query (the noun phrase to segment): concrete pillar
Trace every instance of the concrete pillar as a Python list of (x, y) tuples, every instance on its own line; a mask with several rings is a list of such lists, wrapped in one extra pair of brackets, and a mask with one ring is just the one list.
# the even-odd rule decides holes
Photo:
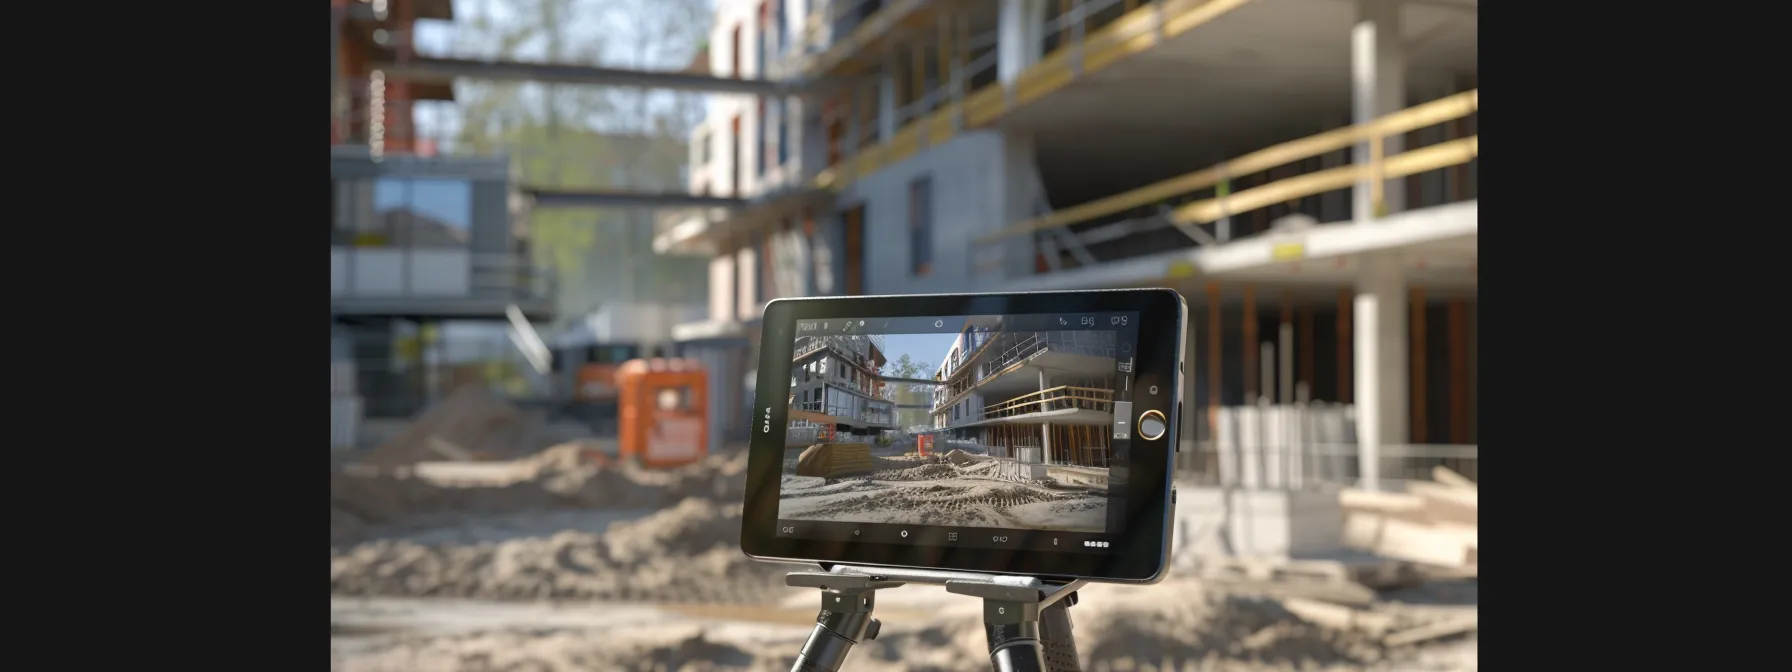
[[(1353, 120), (1357, 124), (1365, 124), (1385, 115), (1405, 108), (1405, 57), (1402, 38), (1401, 0), (1357, 0), (1357, 22), (1352, 30)], [(1377, 213), (1372, 198), (1370, 181), (1357, 183), (1353, 196), (1353, 219), (1360, 222), (1374, 219)], [(1389, 180), (1384, 183), (1383, 201), (1385, 213), (1397, 212), (1405, 202), (1403, 180)], [(1403, 137), (1395, 135), (1383, 139), (1384, 157), (1403, 151)], [(1368, 143), (1358, 144), (1354, 159), (1358, 165), (1368, 165), (1371, 153)]]
[(1407, 293), (1405, 280), (1395, 258), (1388, 256), (1366, 256), (1358, 278), (1354, 309), (1354, 343), (1355, 405), (1360, 467), (1360, 487), (1374, 491), (1380, 487), (1380, 446), (1406, 444), (1408, 425)]
[[(1000, 226), (1022, 221), (1037, 215), (1044, 198), (1042, 181), (1039, 175), (1034, 140), (1030, 134), (1017, 130), (1004, 130), (1002, 134), (1003, 152), (1001, 181), (1003, 192)], [(993, 278), (1004, 282), (1007, 278), (1024, 277), (1034, 273), (1037, 253), (1034, 235), (1010, 236), (1002, 242), (1002, 261), (1005, 278)], [(975, 269), (978, 260), (973, 257), (972, 264)]]
[(1279, 352), (1277, 398), (1280, 404), (1286, 405), (1294, 403), (1295, 372), (1294, 367), (1294, 349), (1295, 327), (1291, 321), (1285, 321), (1280, 324), (1278, 342)]
[(897, 79), (900, 74), (895, 66), (897, 62), (891, 54), (884, 59), (884, 66), (878, 80), (876, 116), (877, 120), (878, 143), (888, 142), (892, 138), (896, 130), (897, 102)]
[(1001, 0), (998, 12), (998, 81), (1005, 86), (1011, 85), (1025, 69), (1039, 60), (1042, 55), (1041, 30), (1044, 24), (1045, 6), (1043, 0)]
[[(1041, 428), (1041, 449), (1040, 462), (1051, 463), (1051, 424), (1044, 424)], [(1051, 387), (1051, 376), (1042, 369), (1039, 374), (1039, 390), (1043, 391)], [(1039, 405), (1039, 412), (1045, 412), (1049, 410), (1049, 404), (1043, 397), (1047, 395), (1043, 395)]]

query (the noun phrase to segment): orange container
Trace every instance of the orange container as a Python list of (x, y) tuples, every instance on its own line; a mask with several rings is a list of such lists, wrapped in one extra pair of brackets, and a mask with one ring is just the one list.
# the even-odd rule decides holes
[(933, 435), (919, 435), (917, 438), (917, 451), (919, 455), (924, 457), (929, 455), (933, 446)]
[(618, 367), (616, 378), (620, 421), (619, 442), (620, 457), (637, 461), (644, 466), (656, 468), (674, 467), (699, 461), (707, 454), (709, 433), (706, 398), (707, 376), (696, 361), (685, 359), (656, 359), (650, 360), (632, 360)]

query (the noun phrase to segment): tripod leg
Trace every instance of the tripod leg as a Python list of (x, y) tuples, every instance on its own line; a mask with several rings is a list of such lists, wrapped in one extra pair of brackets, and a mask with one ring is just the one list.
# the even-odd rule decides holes
[(995, 672), (1048, 672), (1040, 638), (1039, 623), (1035, 619), (1015, 623), (986, 622), (986, 633), (989, 645), (992, 668)]
[(838, 672), (853, 645), (861, 641), (875, 638), (879, 629), (879, 622), (871, 616), (874, 598), (872, 592), (858, 593), (824, 593), (823, 607), (818, 616), (817, 623), (793, 665), (792, 672)]
[(1050, 672), (1080, 672), (1080, 664), (1068, 609), (1074, 601), (1074, 594), (1045, 608), (1040, 614), (1040, 640), (1043, 646), (1044, 669)]

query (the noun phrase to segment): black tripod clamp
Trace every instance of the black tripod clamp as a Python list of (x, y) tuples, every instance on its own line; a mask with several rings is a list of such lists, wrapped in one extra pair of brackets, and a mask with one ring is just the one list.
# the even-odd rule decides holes
[(911, 583), (942, 585), (951, 593), (980, 598), (984, 601), (984, 621), (992, 668), (998, 672), (1080, 672), (1068, 608), (1076, 603), (1076, 590), (1087, 582), (1049, 583), (1034, 577), (1001, 576), (963, 572), (835, 566), (828, 572), (796, 572), (786, 575), (786, 585), (822, 589), (822, 603), (816, 626), (798, 656), (792, 672), (838, 672), (853, 644), (875, 638), (881, 625), (871, 614), (875, 605), (875, 591)]

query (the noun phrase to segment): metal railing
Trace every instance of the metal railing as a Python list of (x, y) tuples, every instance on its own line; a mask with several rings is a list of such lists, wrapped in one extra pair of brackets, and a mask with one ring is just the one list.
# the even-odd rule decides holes
[[(870, 368), (870, 360), (866, 353), (845, 345), (842, 341), (850, 342), (847, 337), (837, 336), (808, 336), (808, 341), (796, 348), (792, 355), (793, 360), (821, 349), (828, 348), (864, 367)], [(867, 343), (881, 353), (885, 351), (885, 340), (881, 335), (872, 334), (855, 337)]]
[[(952, 67), (937, 78), (941, 85), (900, 109), (910, 116), (896, 118), (897, 131), (882, 144), (843, 148), (841, 160), (816, 174), (813, 183), (822, 188), (836, 188), (912, 156), (925, 146), (940, 145), (964, 130), (989, 125), (1011, 111), (1058, 90), (1082, 76), (1107, 67), (1146, 50), (1165, 39), (1180, 35), (1250, 0), (1159, 0), (1151, 2), (1121, 1), (1126, 11), (1109, 21), (1105, 11), (1113, 0), (1097, 0), (1047, 21), (1039, 38), (1052, 49), (1008, 84), (993, 80), (973, 90), (971, 84), (998, 65), (993, 32), (971, 37), (963, 27), (942, 31), (940, 63), (952, 63)], [(979, 58), (970, 57), (972, 44), (989, 50)]]
[(854, 419), (866, 423), (889, 426), (895, 426), (894, 414), (889, 411), (872, 408), (868, 408), (857, 413), (852, 412), (845, 408), (838, 406), (831, 406), (822, 401), (812, 401), (808, 402), (796, 402), (791, 404), (795, 410), (819, 413), (838, 418)]
[(1041, 412), (1078, 409), (1108, 412), (1113, 412), (1113, 390), (1070, 386), (1060, 386), (1031, 393), (1002, 402), (986, 406), (983, 415), (985, 419), (1012, 417)]
[[(1067, 229), (1078, 225), (1107, 223), (1127, 229), (1119, 235), (1166, 227), (1178, 227), (1196, 243), (1224, 242), (1225, 231), (1196, 230), (1201, 226), (1276, 205), (1367, 184), (1375, 217), (1386, 213), (1385, 182), (1470, 163), (1478, 157), (1478, 133), (1441, 141), (1389, 155), (1385, 154), (1385, 139), (1469, 118), (1478, 112), (1478, 90), (1470, 90), (1411, 107), (1363, 124), (1350, 126), (1268, 147), (1210, 167), (1119, 194), (1016, 223), (972, 241), (974, 267), (981, 270), (1004, 267), (1005, 242), (1014, 236), (1052, 234), (1061, 242)], [(1229, 188), (1234, 179), (1268, 174), (1329, 154), (1348, 151), (1366, 145), (1367, 160), (1338, 167), (1306, 172), (1234, 192)], [(1080, 232), (1081, 237), (1117, 238), (1091, 230)], [(1213, 195), (1197, 199), (1194, 195), (1205, 190)]]
[[(443, 288), (460, 284), (451, 269), (444, 275), (435, 272), (443, 269), (416, 267), (415, 257), (426, 254), (439, 257), (465, 251), (448, 248), (417, 249), (381, 247), (332, 246), (332, 296), (341, 299), (372, 298), (409, 298), (450, 300), (460, 298), (533, 302), (552, 300), (556, 294), (556, 275), (551, 269), (515, 255), (466, 253), (465, 293), (444, 293)], [(372, 255), (397, 262), (398, 287), (389, 287), (390, 275), (382, 268), (381, 281), (374, 286), (358, 279), (359, 260), (374, 262)], [(340, 269), (334, 261), (340, 255)]]

